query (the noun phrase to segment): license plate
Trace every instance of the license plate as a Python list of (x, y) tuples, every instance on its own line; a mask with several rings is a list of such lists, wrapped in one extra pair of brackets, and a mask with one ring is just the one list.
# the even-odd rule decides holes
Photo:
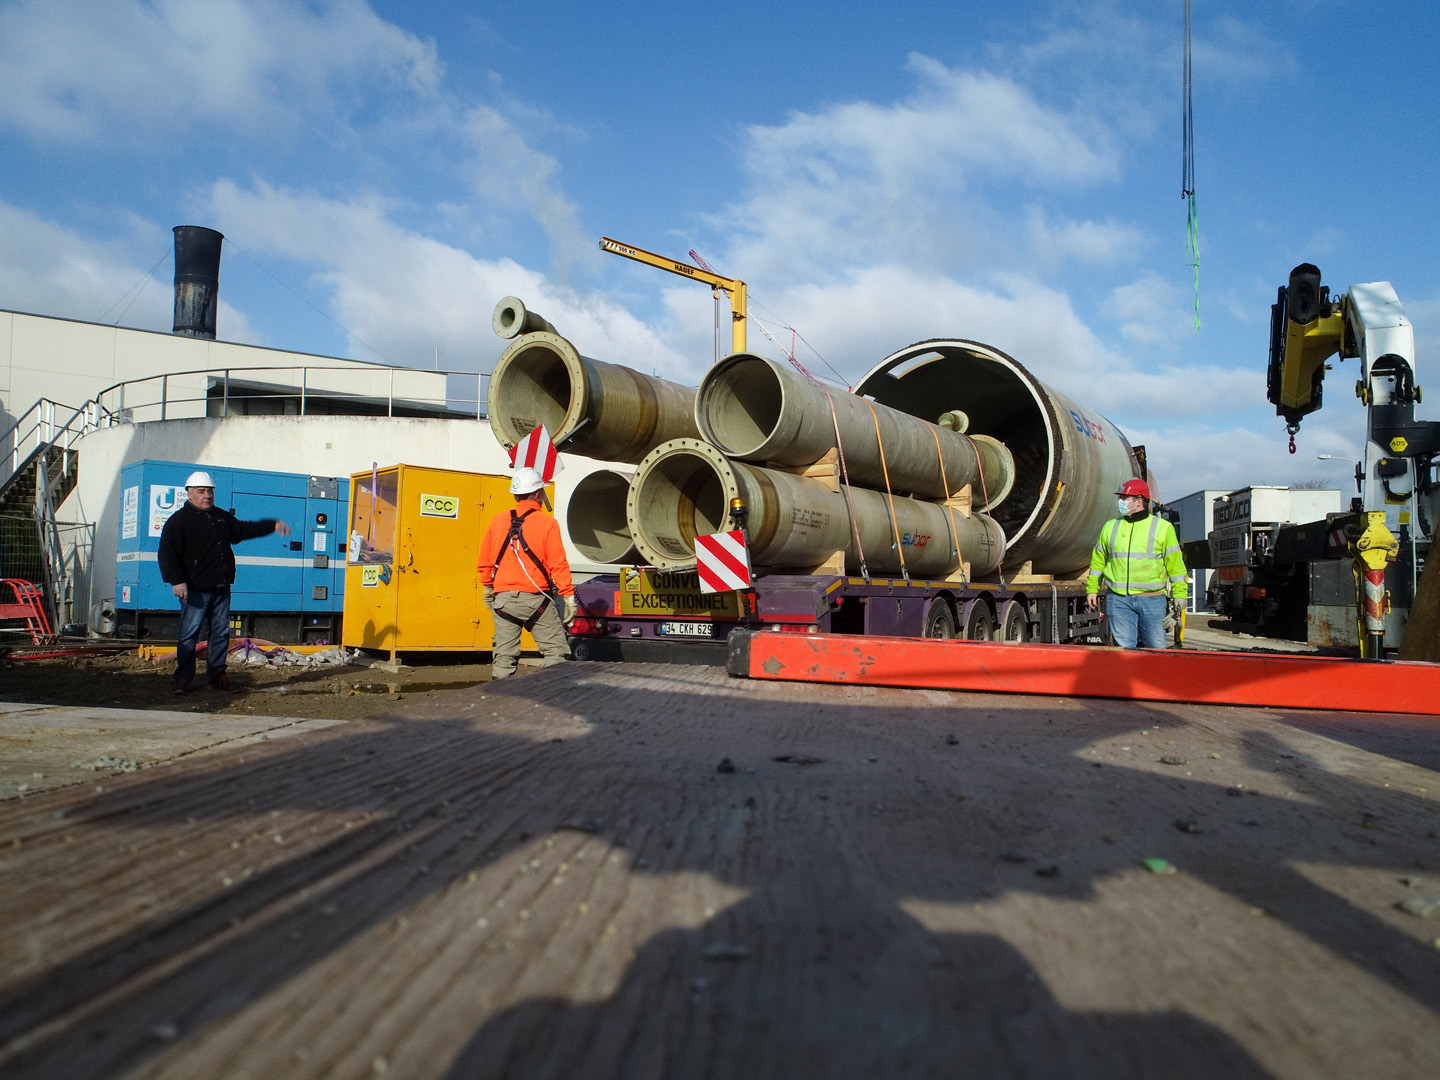
[(659, 623), (658, 630), (661, 635), (670, 636), (711, 637), (715, 636), (715, 628), (713, 623), (705, 622), (681, 621), (667, 621)]

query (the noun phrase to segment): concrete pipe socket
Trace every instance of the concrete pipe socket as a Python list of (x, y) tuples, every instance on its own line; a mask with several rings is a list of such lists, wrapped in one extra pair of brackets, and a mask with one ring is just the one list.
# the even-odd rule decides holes
[(971, 433), (984, 433), (1002, 441), (1015, 457), (1016, 482), (1008, 499), (994, 513), (1009, 538), (1006, 565), (1016, 569), (1028, 561), (1033, 571), (1069, 578), (1085, 573), (1093, 545), (1104, 522), (1115, 516), (1115, 492), (1125, 480), (1139, 476), (1139, 464), (1125, 436), (1098, 412), (1077, 403), (1034, 377), (1018, 361), (989, 345), (958, 339), (924, 341), (890, 355), (862, 378), (855, 391), (915, 416), (941, 416), (947, 410), (964, 411)]
[(489, 420), (497, 439), (508, 448), (542, 423), (561, 451), (608, 461), (637, 464), (655, 445), (677, 437), (698, 437), (693, 415), (694, 390), (623, 367), (582, 357), (569, 341), (549, 331), (535, 331), (518, 336), (503, 352), (490, 376), (488, 400)]
[(518, 298), (513, 296), (505, 296), (497, 304), (492, 315), (492, 329), (501, 339), (512, 339), (525, 333), (543, 331), (558, 335), (556, 328), (537, 313), (527, 309), (526, 305)]
[[(774, 568), (811, 569), (843, 550), (847, 571), (858, 572), (861, 562), (844, 495), (817, 479), (733, 461), (707, 442), (681, 438), (658, 446), (641, 464), (630, 486), (627, 509), (631, 533), (645, 561), (663, 570), (687, 569), (695, 564), (695, 537), (731, 529), (729, 503), (735, 496), (745, 500), (752, 564)], [(985, 514), (966, 515), (940, 505), (856, 488), (851, 492), (866, 565), (872, 572), (897, 573), (903, 568), (915, 577), (945, 577), (969, 561), (973, 576), (994, 572), (1005, 552), (1004, 531)]]
[(608, 469), (599, 469), (584, 476), (576, 484), (570, 496), (566, 512), (566, 533), (576, 551), (590, 562), (609, 564), (636, 564), (641, 559), (633, 542), (627, 518), (627, 498), (632, 474)]
[(850, 481), (858, 486), (929, 498), (946, 498), (970, 484), (974, 504), (984, 509), (1000, 505), (1014, 483), (1014, 459), (1001, 442), (986, 435), (968, 436), (882, 404), (874, 404), (837, 388), (826, 388), (785, 366), (760, 356), (742, 353), (726, 357), (707, 372), (696, 393), (696, 422), (703, 436), (729, 456), (748, 462), (798, 466), (812, 465), (836, 446), (836, 427)]

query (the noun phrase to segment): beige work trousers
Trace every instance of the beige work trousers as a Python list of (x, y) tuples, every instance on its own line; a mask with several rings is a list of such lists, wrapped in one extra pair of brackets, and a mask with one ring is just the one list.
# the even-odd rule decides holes
[(520, 654), (522, 628), (530, 631), (542, 655), (542, 667), (569, 660), (569, 645), (558, 607), (548, 596), (535, 593), (508, 591), (495, 593), (493, 602), (494, 628), (494, 644), (492, 656), (492, 680), (515, 674)]

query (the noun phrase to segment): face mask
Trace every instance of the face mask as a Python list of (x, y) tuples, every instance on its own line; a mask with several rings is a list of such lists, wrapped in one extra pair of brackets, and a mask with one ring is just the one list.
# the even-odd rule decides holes
[(1128, 500), (1124, 498), (1117, 499), (1117, 506), (1119, 513), (1122, 517), (1128, 515), (1129, 511), (1128, 504)]

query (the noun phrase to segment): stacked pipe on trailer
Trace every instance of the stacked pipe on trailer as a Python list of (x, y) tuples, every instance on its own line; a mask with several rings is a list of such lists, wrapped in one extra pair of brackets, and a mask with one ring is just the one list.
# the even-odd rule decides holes
[[(1065, 577), (1083, 573), (1098, 529), (1113, 515), (1112, 492), (1141, 471), (1135, 452), (1113, 424), (1036, 379), (1013, 358), (984, 344), (960, 340), (925, 341), (891, 355), (865, 376), (853, 394), (828, 389), (760, 356), (736, 353), (711, 369), (697, 390), (582, 356), (555, 328), (512, 296), (497, 304), (493, 324), (498, 335), (513, 339), (498, 361), (490, 381), (490, 419), (498, 439), (509, 448), (542, 422), (563, 452), (639, 465), (626, 495), (627, 538), (618, 526), (618, 486), (598, 479), (566, 514), (571, 533), (595, 537), (597, 554), (629, 540), (648, 561), (666, 570), (693, 566), (695, 536), (730, 528), (729, 498), (744, 498), (755, 565), (809, 567), (842, 550), (851, 570), (863, 563), (878, 571), (945, 577), (969, 563), (970, 577), (990, 575), (1002, 564)], [(852, 487), (838, 493), (822, 481), (765, 466), (807, 466), (820, 460), (839, 443)], [(968, 486), (979, 512), (968, 514), (938, 501)]]
[(805, 467), (819, 461), (839, 443), (844, 452), (850, 481), (859, 487), (935, 499), (951, 498), (969, 484), (981, 509), (993, 508), (1003, 501), (1015, 482), (1013, 455), (1000, 441), (985, 435), (969, 436), (853, 394), (829, 388), (771, 360), (741, 352), (721, 360), (704, 375), (696, 394), (696, 420), (703, 437), (729, 457), (750, 463)]
[(1003, 504), (993, 514), (1009, 539), (1006, 568), (1030, 562), (1032, 571), (1067, 578), (1084, 574), (1102, 524), (1116, 515), (1113, 494), (1127, 480), (1142, 476), (1138, 457), (1124, 435), (1107, 419), (1035, 378), (1018, 361), (992, 346), (967, 340), (947, 339), (918, 342), (887, 357), (861, 379), (854, 391), (910, 415), (941, 415), (948, 410), (965, 410), (973, 431), (995, 437), (1014, 453), (1016, 484)]
[(600, 469), (588, 474), (580, 479), (571, 493), (566, 512), (566, 533), (577, 551), (585, 558), (595, 563), (610, 564), (634, 564), (640, 562), (640, 555), (632, 539), (627, 517), (627, 496), (633, 474), (612, 469)]
[[(507, 449), (515, 446), (524, 435), (542, 423), (560, 451), (608, 461), (636, 464), (655, 446), (672, 438), (699, 437), (694, 418), (694, 390), (623, 367), (583, 357), (569, 341), (551, 330), (540, 329), (518, 334), (497, 361), (489, 382), (488, 407), (492, 430)], [(523, 325), (532, 319), (550, 325), (508, 296), (497, 308), (493, 324)]]
[(989, 574), (998, 567), (1006, 546), (1003, 531), (986, 514), (967, 515), (952, 507), (863, 488), (837, 491), (818, 478), (736, 462), (705, 441), (680, 438), (660, 445), (642, 462), (630, 487), (627, 508), (630, 530), (637, 548), (651, 565), (672, 571), (695, 564), (695, 537), (733, 528), (727, 516), (733, 497), (745, 500), (752, 564), (779, 567), (814, 567), (843, 550), (847, 568), (859, 568), (862, 550), (866, 566), (875, 571), (944, 578), (969, 562), (971, 575)]

